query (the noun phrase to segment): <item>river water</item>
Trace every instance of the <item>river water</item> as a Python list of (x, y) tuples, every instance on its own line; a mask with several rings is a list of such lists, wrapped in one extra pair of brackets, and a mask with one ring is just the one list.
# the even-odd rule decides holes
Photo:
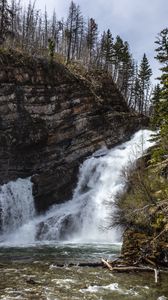
[[(159, 285), (154, 283), (154, 273), (135, 274), (131, 273), (127, 274), (112, 274), (108, 269), (104, 269), (100, 267), (78, 267), (78, 263), (89, 261), (99, 261), (101, 257), (113, 259), (119, 254), (120, 246), (111, 244), (71, 244), (59, 243), (54, 245), (36, 245), (35, 247), (1, 248), (0, 253), (0, 299), (7, 300), (13, 299), (30, 300), (43, 300), (83, 299), (116, 300), (129, 300), (133, 299), (142, 300), (166, 300), (168, 293), (167, 275), (162, 275)], [(77, 264), (74, 266), (68, 266), (69, 263)], [(64, 267), (60, 267), (63, 263)]]
[(133, 164), (153, 144), (149, 139), (151, 132), (147, 130), (143, 130), (136, 133), (131, 140), (110, 150), (105, 148), (98, 151), (84, 162), (79, 171), (79, 179), (71, 200), (60, 205), (53, 205), (44, 215), (38, 216), (34, 207), (34, 200), (32, 194), (32, 184), (30, 178), (16, 180), (0, 187), (0, 193), (0, 299), (44, 299), (48, 300), (77, 299), (147, 299), (166, 300), (168, 296), (167, 276), (163, 274), (159, 285), (154, 284), (154, 274), (112, 274), (109, 270), (98, 267), (80, 267), (79, 263), (94, 262), (100, 262), (101, 258), (112, 260), (119, 256), (122, 240), (122, 232), (113, 228), (107, 230), (114, 212), (113, 204), (118, 193), (123, 190), (126, 183), (123, 174), (123, 170)]

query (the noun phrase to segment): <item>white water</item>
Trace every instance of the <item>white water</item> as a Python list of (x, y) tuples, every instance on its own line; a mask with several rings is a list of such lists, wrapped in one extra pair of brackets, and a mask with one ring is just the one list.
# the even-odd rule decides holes
[(29, 178), (27, 179), (19, 179), (14, 182), (10, 182), (1, 186), (0, 189), (0, 227), (2, 235), (5, 234), (12, 232), (16, 230), (22, 225), (26, 223), (35, 216), (34, 200), (32, 194), (32, 183), (31, 183)]
[(126, 168), (133, 164), (152, 144), (149, 139), (152, 132), (147, 130), (141, 130), (134, 135), (131, 140), (110, 150), (104, 149), (95, 153), (92, 157), (86, 160), (80, 168), (79, 179), (72, 200), (62, 204), (52, 206), (48, 212), (42, 216), (33, 218), (34, 210), (33, 206), (30, 180), (19, 180), (15, 182), (11, 182), (1, 187), (0, 206), (3, 213), (3, 237), (5, 243), (18, 244), (17, 245), (34, 243), (39, 240), (43, 243), (47, 241), (55, 241), (64, 240), (74, 242), (110, 242), (114, 243), (120, 240), (120, 234), (114, 229), (108, 230), (104, 230), (109, 224), (109, 214), (113, 209), (113, 205), (117, 193), (123, 190), (126, 183), (122, 173), (123, 168)]

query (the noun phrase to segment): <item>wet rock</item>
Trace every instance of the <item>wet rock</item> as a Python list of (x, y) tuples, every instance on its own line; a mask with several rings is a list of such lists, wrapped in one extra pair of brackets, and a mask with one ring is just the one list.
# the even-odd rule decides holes
[(75, 219), (74, 216), (75, 215), (65, 215), (58, 217), (56, 217), (54, 216), (49, 218), (46, 220), (39, 223), (36, 227), (37, 227), (36, 236), (36, 240), (66, 240), (68, 237), (69, 239), (70, 234), (77, 232), (77, 231), (79, 228), (76, 223), (77, 215)]
[(28, 284), (32, 284), (33, 285), (38, 283), (34, 280), (34, 279), (30, 277), (31, 278), (27, 278), (26, 281)]

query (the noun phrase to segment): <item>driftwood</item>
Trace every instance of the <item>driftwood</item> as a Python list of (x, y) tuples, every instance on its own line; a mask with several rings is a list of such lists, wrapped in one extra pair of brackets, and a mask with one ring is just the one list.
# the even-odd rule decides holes
[(113, 270), (113, 269), (112, 265), (108, 262), (109, 261), (102, 258), (101, 260), (104, 265), (111, 271)]
[[(154, 280), (156, 284), (158, 283), (160, 278), (159, 275), (161, 273), (168, 273), (168, 269), (158, 269), (153, 261), (148, 258), (143, 259), (149, 264), (153, 266), (150, 267), (146, 266), (132, 266), (124, 265), (124, 263), (122, 260), (118, 259), (112, 262), (109, 262), (109, 261), (102, 258), (101, 261), (102, 262), (88, 262), (72, 263), (66, 264), (60, 263), (56, 263), (55, 267), (100, 267), (106, 266), (111, 272), (118, 272), (122, 273), (133, 272), (154, 272)], [(32, 283), (33, 285), (33, 281), (28, 283)]]
[[(141, 266), (120, 266), (122, 265), (115, 266), (111, 266), (113, 265), (106, 260), (102, 259), (102, 263), (111, 271), (118, 272), (154, 272), (154, 277), (155, 283), (158, 283), (159, 279), (159, 274), (161, 270), (159, 270), (156, 268), (147, 267)], [(149, 263), (153, 265), (154, 263), (152, 261), (148, 260), (148, 264)]]
[(154, 262), (150, 259), (146, 257), (144, 257), (143, 260), (149, 264), (152, 264), (150, 265), (156, 266), (156, 263)]
[(155, 284), (156, 283), (158, 283), (158, 278), (159, 280), (158, 274), (159, 276), (159, 270), (158, 269), (154, 269)]
[(119, 272), (129, 272), (133, 271), (146, 272), (144, 271), (150, 272), (154, 271), (154, 269), (149, 267), (143, 267), (127, 266), (114, 266), (113, 268), (111, 264), (110, 266), (109, 262), (107, 266), (107, 262), (103, 262), (105, 266), (106, 265), (110, 271)]
[(58, 263), (57, 262), (55, 266), (58, 267), (62, 268), (65, 267), (102, 267), (102, 262), (82, 262), (80, 263), (70, 263), (68, 264)]

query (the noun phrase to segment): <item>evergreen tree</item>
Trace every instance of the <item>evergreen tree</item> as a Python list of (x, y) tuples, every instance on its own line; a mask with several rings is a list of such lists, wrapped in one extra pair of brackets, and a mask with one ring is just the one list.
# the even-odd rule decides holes
[(106, 34), (105, 32), (102, 39), (102, 43), (101, 47), (102, 51), (102, 55), (104, 59), (104, 66), (105, 70), (107, 70), (108, 71), (113, 61), (113, 40), (112, 35), (110, 29), (108, 29)]
[(132, 77), (134, 73), (134, 68), (133, 64), (132, 55), (131, 55), (129, 50), (129, 46), (128, 42), (124, 42), (123, 52), (122, 55), (121, 60), (122, 66), (122, 70), (120, 67), (120, 71), (121, 75), (120, 74), (121, 80), (120, 78), (121, 84), (121, 88), (120, 88), (122, 93), (127, 100), (128, 100), (129, 95), (131, 87), (132, 79)]
[(141, 62), (138, 75), (140, 83), (141, 90), (140, 91), (140, 95), (138, 107), (139, 113), (147, 113), (147, 111), (149, 104), (150, 87), (151, 85), (150, 80), (152, 73), (146, 54), (144, 54)]
[(161, 88), (159, 84), (157, 84), (154, 88), (152, 95), (151, 102), (151, 112), (152, 116), (151, 123), (154, 128), (157, 128), (160, 123), (160, 119), (159, 114), (160, 116), (159, 110), (160, 104), (161, 92)]
[(160, 62), (162, 66), (160, 69), (162, 72), (160, 79), (162, 87), (160, 103), (160, 112), (164, 121), (165, 122), (168, 117), (168, 27), (161, 31), (161, 32), (158, 36), (156, 43), (158, 46), (158, 48), (156, 50), (157, 54), (156, 59)]
[(158, 115), (156, 119), (157, 123), (157, 125), (160, 125), (159, 139), (158, 139), (160, 144), (154, 152), (153, 157), (154, 161), (163, 160), (166, 154), (166, 158), (168, 154), (168, 28), (164, 28), (158, 35), (156, 43), (158, 46), (156, 49), (157, 54), (156, 59), (160, 62), (162, 66), (160, 69), (162, 73), (160, 78), (161, 86), (161, 91), (159, 92), (160, 96), (159, 98), (159, 102), (157, 105), (157, 111)]
[(133, 82), (132, 81), (131, 93), (131, 97), (129, 107), (131, 107), (134, 111), (138, 111), (139, 109), (139, 101), (141, 92), (141, 88), (140, 81), (138, 75), (138, 66), (137, 63), (134, 67)]
[(114, 81), (116, 81), (117, 83), (118, 80), (121, 67), (122, 58), (123, 58), (124, 43), (120, 36), (118, 36), (117, 35), (116, 40), (113, 47), (114, 51), (114, 68), (113, 77)]
[(166, 66), (168, 66), (168, 28), (163, 29), (160, 33), (159, 33), (156, 41), (154, 42), (159, 46), (154, 50), (157, 52), (157, 56), (155, 58), (162, 64)]
[(92, 58), (93, 54), (97, 39), (98, 35), (98, 26), (93, 18), (90, 18), (88, 22), (87, 34), (86, 35), (87, 46), (89, 53), (89, 63), (92, 63)]
[(98, 66), (102, 68), (103, 68), (104, 64), (104, 53), (105, 45), (106, 33), (104, 30), (103, 33), (101, 36), (99, 48), (99, 61)]
[(0, 44), (2, 44), (5, 40), (7, 36), (7, 35), (11, 35), (12, 33), (10, 26), (12, 22), (12, 19), (13, 13), (8, 4), (7, 0), (0, 0)]

